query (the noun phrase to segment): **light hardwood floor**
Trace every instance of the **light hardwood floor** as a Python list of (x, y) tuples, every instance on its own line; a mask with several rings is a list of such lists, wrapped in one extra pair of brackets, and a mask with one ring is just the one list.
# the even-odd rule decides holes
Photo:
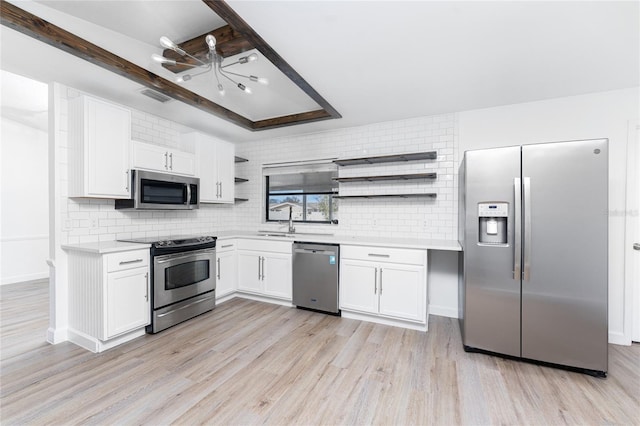
[(155, 335), (148, 335), (101, 354), (93, 354), (70, 343), (51, 345), (44, 342), (48, 311), (47, 283), (2, 286), (0, 290), (1, 328), (0, 420), (2, 424), (197, 424), (380, 424), (384, 425), (463, 424), (640, 424), (640, 346), (609, 346), (609, 377), (605, 379), (462, 351), (457, 320), (431, 316), (428, 333), (367, 323), (237, 298), (218, 306), (214, 311)]

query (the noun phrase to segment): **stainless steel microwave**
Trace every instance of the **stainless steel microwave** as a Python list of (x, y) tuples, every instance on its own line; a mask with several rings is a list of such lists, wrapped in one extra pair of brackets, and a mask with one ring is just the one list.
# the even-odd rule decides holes
[(175, 175), (139, 170), (132, 170), (132, 195), (131, 199), (119, 200), (115, 200), (115, 209), (179, 210), (199, 209), (199, 178)]

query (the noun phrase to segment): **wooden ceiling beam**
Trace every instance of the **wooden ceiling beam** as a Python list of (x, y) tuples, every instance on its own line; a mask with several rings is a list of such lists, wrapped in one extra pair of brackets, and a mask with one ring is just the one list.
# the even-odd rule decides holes
[(279, 69), (293, 82), (311, 98), (333, 118), (341, 118), (340, 113), (332, 106), (290, 65), (258, 34), (224, 1), (218, 0), (203, 0), (203, 2), (231, 27), (243, 36), (252, 45), (259, 51), (274, 65)]
[[(341, 117), (339, 113), (306, 82), (223, 1), (215, 2), (204, 0), (214, 11), (220, 10), (219, 16), (229, 22), (232, 29), (246, 39), (248, 43), (256, 48), (324, 109), (276, 117), (255, 122), (189, 90), (157, 75), (88, 41), (3, 0), (0, 0), (0, 24), (61, 50), (144, 86), (157, 91), (186, 104), (199, 109), (251, 131), (270, 129)], [(213, 3), (218, 3), (217, 8)]]
[(5, 1), (0, 1), (0, 20), (3, 25), (57, 48), (147, 87), (155, 90), (175, 99), (205, 111), (249, 130), (253, 130), (253, 122), (242, 116), (207, 99), (118, 56), (71, 33)]
[[(247, 51), (254, 48), (249, 41), (228, 25), (221, 27), (198, 36), (179, 44), (178, 47), (192, 55), (204, 61), (209, 51), (208, 45), (206, 44), (205, 37), (210, 34), (216, 38), (216, 51), (223, 57), (233, 56)], [(188, 63), (196, 63), (189, 58), (184, 58), (174, 51), (170, 49), (165, 49), (162, 54), (166, 58)], [(190, 68), (179, 65), (174, 65), (162, 64), (165, 68), (177, 74)]]

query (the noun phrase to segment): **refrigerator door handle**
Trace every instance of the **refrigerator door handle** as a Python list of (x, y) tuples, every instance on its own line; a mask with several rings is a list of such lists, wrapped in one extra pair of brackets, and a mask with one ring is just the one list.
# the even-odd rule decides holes
[(531, 259), (531, 183), (529, 177), (524, 177), (523, 180), (524, 202), (524, 215), (523, 219), (524, 223), (524, 246), (523, 255), (524, 259), (523, 276), (523, 281), (529, 281), (530, 277)]
[(522, 263), (522, 214), (521, 210), (522, 196), (522, 187), (520, 178), (514, 178), (514, 218), (515, 222), (514, 227), (514, 258), (513, 279), (519, 281), (522, 279), (521, 265)]

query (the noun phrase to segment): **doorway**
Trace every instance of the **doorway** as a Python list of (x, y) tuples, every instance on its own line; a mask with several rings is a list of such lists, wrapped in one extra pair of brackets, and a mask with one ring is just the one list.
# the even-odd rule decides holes
[(10, 284), (49, 278), (49, 270), (46, 260), (49, 256), (49, 197), (48, 154), (48, 85), (4, 70), (0, 70), (1, 99), (0, 103), (1, 135), (0, 161), (1, 165), (0, 182), (1, 191), (0, 228), (0, 254), (1, 264), (0, 271), (1, 284)]

